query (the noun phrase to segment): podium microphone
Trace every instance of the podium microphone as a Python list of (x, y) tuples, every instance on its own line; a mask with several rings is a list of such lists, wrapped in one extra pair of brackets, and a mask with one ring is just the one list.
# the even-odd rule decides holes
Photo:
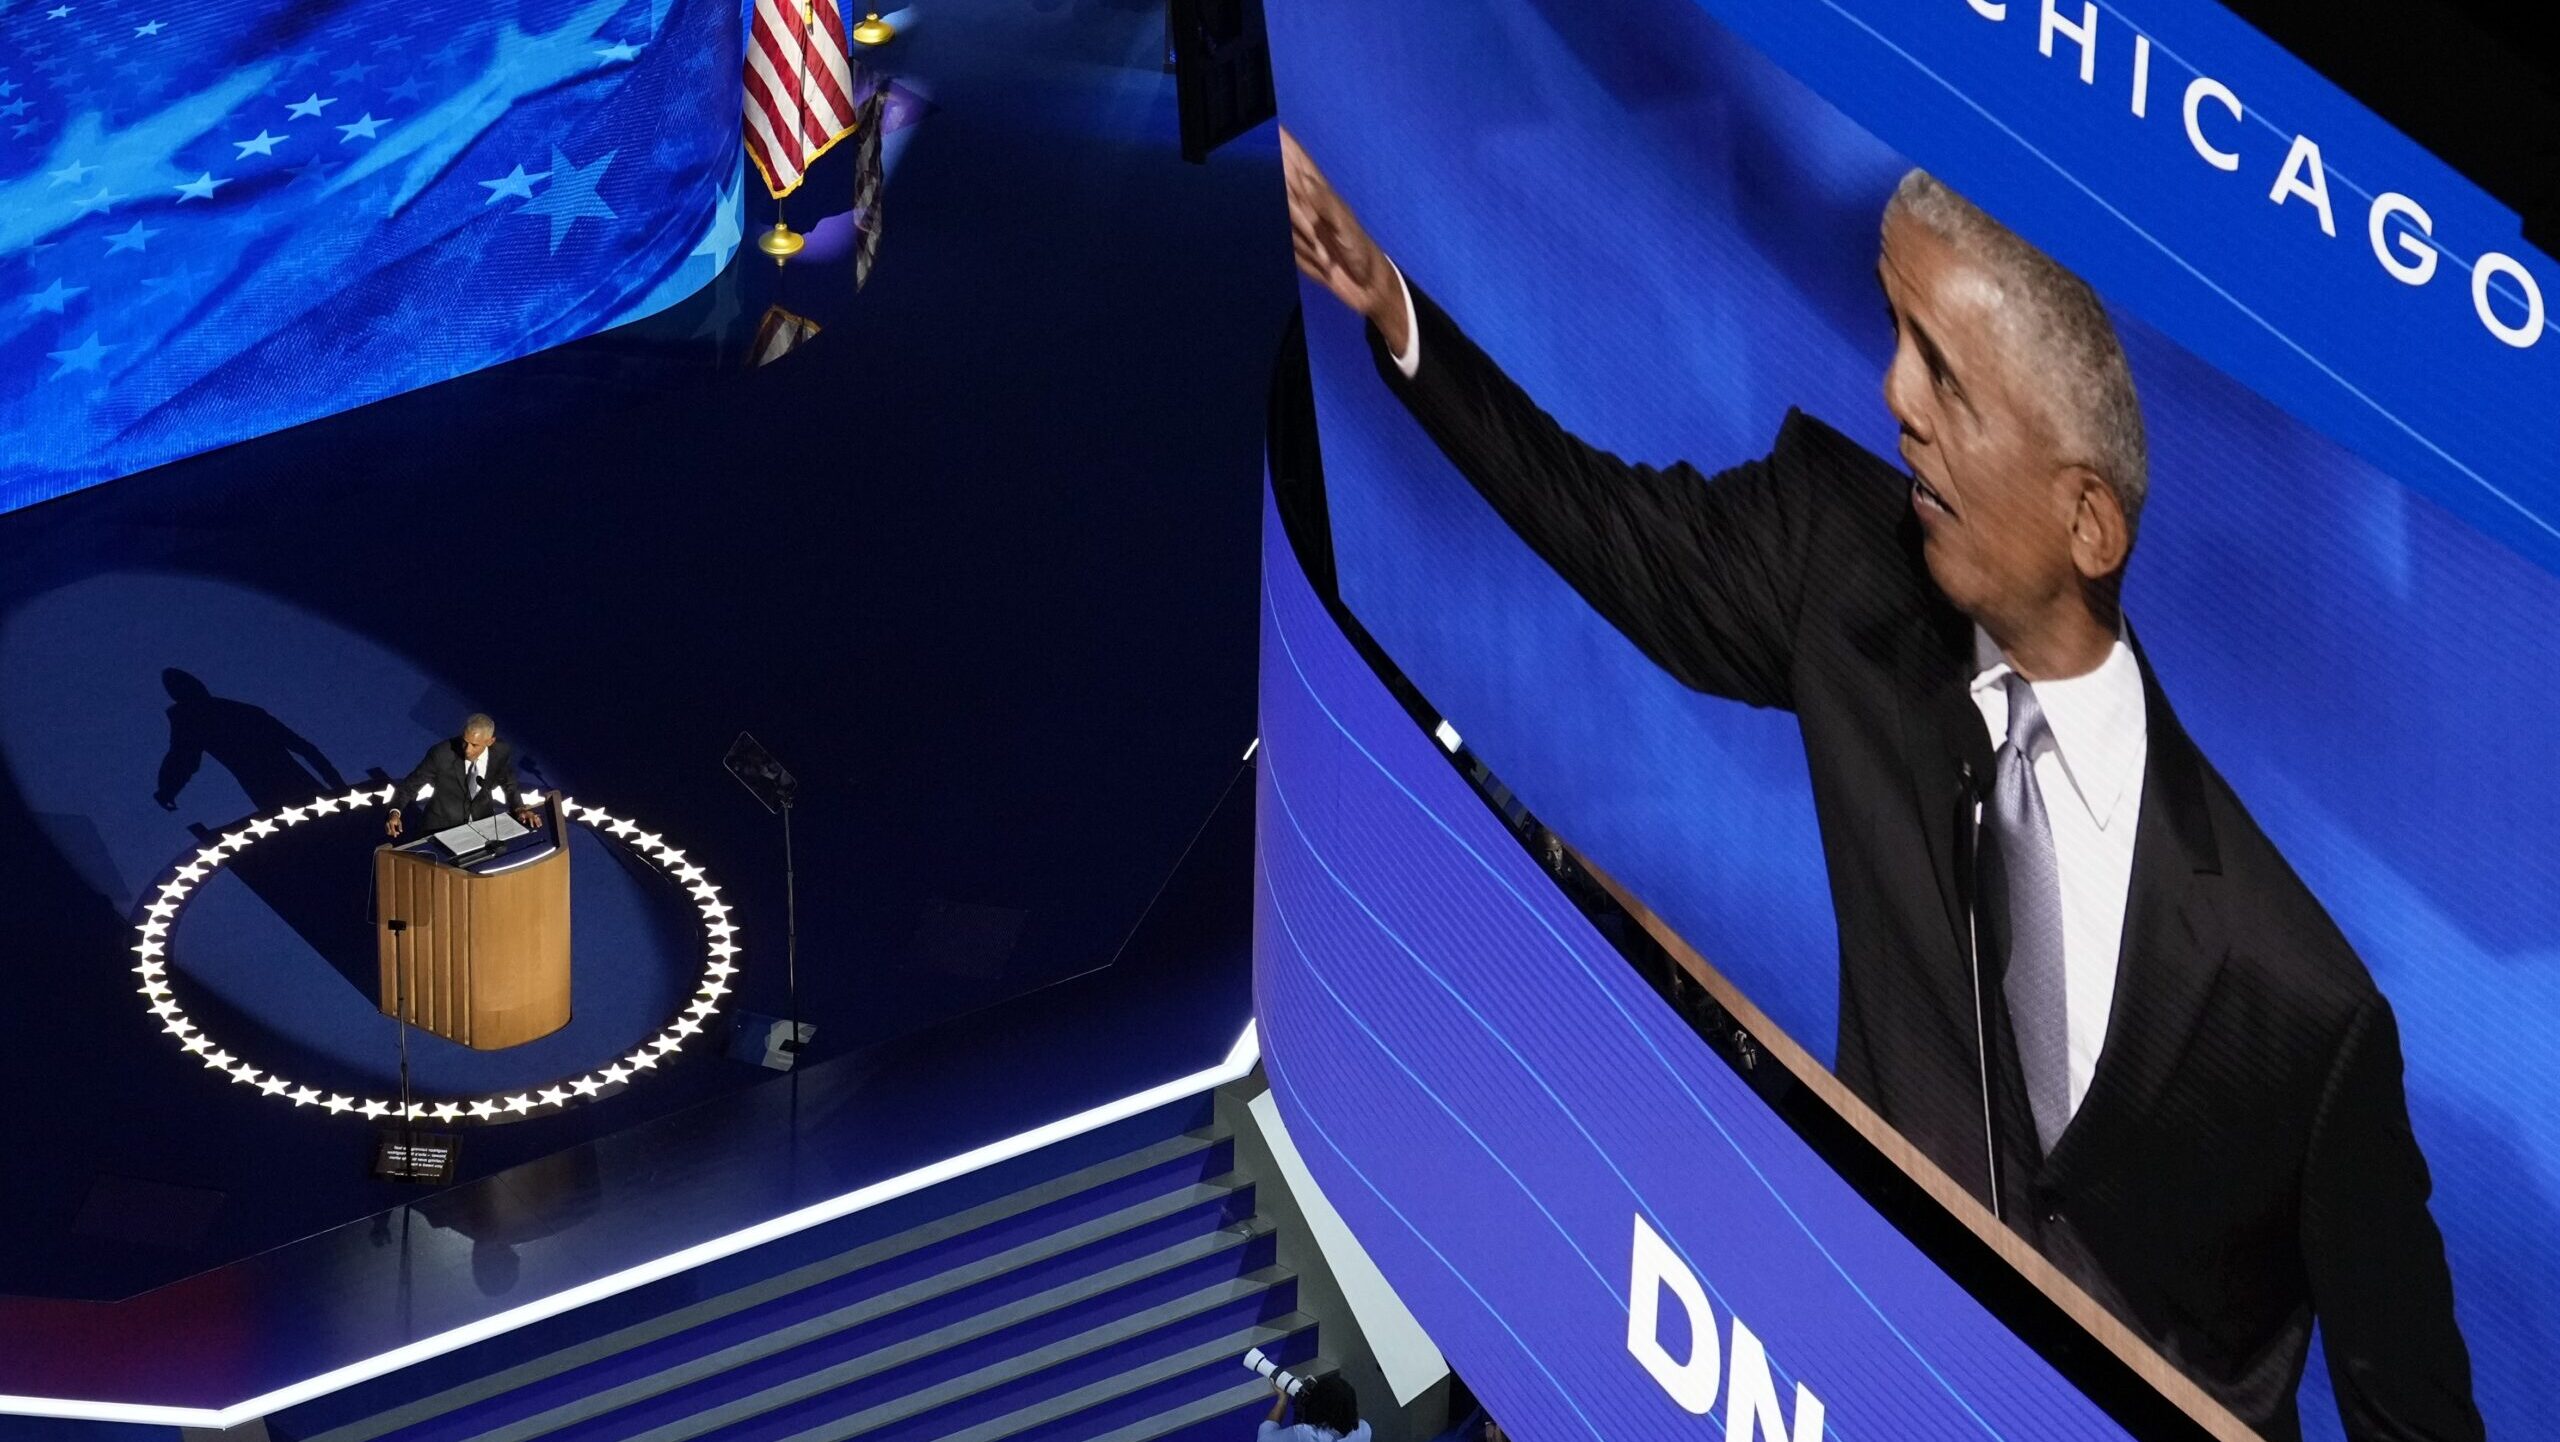
[(1959, 759), (1959, 823), (1958, 892), (1964, 903), (1967, 960), (1970, 974), (1977, 1045), (1977, 1069), (1985, 1151), (1987, 1198), (1995, 1220), (2002, 1220), (2002, 1193), (1987, 1022), (1992, 1010), (1986, 999), (1980, 947), (1980, 846), (1981, 812), (1990, 802), (1989, 765), (1977, 767), (1973, 758)]

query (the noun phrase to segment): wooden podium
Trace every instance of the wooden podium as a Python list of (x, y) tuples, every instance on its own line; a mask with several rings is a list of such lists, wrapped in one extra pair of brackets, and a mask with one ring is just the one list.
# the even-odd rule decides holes
[[(375, 852), (381, 1011), (394, 1016), (404, 989), (411, 1024), (476, 1050), (497, 1050), (535, 1040), (565, 1026), (571, 1014), (570, 863), (566, 826), (555, 797), (549, 801), (547, 827), (498, 855), (464, 865), (388, 844)], [(393, 931), (392, 920), (405, 921), (405, 930)]]

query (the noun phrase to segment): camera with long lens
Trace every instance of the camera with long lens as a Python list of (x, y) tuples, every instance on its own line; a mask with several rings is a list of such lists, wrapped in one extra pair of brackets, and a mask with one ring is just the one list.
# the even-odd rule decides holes
[(1292, 1398), (1298, 1396), (1305, 1385), (1305, 1380), (1279, 1367), (1258, 1348), (1248, 1349), (1243, 1358), (1244, 1364), (1271, 1381), (1283, 1392)]

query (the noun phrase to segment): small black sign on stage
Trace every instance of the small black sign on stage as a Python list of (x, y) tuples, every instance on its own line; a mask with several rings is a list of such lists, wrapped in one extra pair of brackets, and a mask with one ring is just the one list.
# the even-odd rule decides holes
[(796, 798), (797, 778), (750, 733), (741, 731), (724, 759), (724, 767), (770, 812), (780, 813), (791, 808)]
[(371, 1175), (381, 1179), (437, 1185), (449, 1184), (454, 1178), (459, 1137), (449, 1133), (415, 1132), (395, 1127), (381, 1132)]

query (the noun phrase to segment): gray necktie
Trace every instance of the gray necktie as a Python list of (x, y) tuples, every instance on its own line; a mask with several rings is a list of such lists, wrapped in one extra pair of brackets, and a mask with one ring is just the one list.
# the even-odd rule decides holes
[(2070, 1117), (2069, 1050), (2061, 893), (2051, 825), (2033, 765), (2034, 754), (2050, 737), (2049, 725), (2029, 682), (2013, 672), (2004, 679), (2009, 709), (2007, 739), (1997, 753), (1988, 820), (1994, 832), (2006, 894), (2008, 949), (2002, 988), (2041, 1148), (2049, 1155)]

